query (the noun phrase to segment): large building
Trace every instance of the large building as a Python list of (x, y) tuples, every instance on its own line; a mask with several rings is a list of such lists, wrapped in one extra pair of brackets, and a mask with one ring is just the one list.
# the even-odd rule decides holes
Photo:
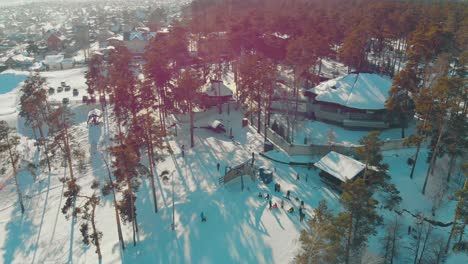
[(375, 128), (386, 128), (394, 123), (388, 121), (385, 105), (392, 82), (390, 78), (376, 74), (366, 73), (352, 73), (345, 76), (329, 80), (322, 83), (315, 87), (306, 90), (305, 94), (308, 98), (307, 111), (308, 115), (317, 119), (337, 123), (346, 127)]

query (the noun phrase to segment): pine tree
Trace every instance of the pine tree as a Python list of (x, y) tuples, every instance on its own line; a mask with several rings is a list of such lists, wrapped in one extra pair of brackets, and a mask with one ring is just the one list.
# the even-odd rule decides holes
[(135, 194), (139, 187), (137, 167), (140, 160), (140, 153), (136, 139), (131, 135), (127, 136), (120, 134), (117, 139), (118, 144), (110, 148), (111, 155), (115, 158), (112, 164), (114, 171), (114, 175), (116, 178), (116, 183), (119, 187), (118, 190), (122, 192), (122, 197), (118, 204), (119, 211), (124, 223), (132, 223), (133, 239), (134, 245), (136, 245), (136, 235), (138, 232), (138, 227), (135, 202), (137, 198)]
[(128, 48), (123, 45), (119, 45), (111, 52), (109, 56), (107, 85), (108, 85), (110, 92), (110, 101), (113, 103), (114, 113), (116, 117), (119, 131), (121, 131), (123, 125), (130, 124), (130, 119), (134, 117), (139, 110), (137, 102), (137, 98), (135, 95), (135, 86), (136, 80), (133, 72), (130, 68), (131, 60), (132, 56)]
[(109, 195), (112, 191), (113, 204), (115, 212), (117, 226), (117, 230), (118, 236), (122, 249), (123, 250), (125, 250), (125, 245), (122, 232), (120, 217), (116, 195), (116, 188), (118, 188), (117, 183), (116, 185), (112, 179), (112, 174), (109, 165), (107, 161), (102, 154), (102, 158), (104, 162), (107, 169), (109, 181), (103, 186), (102, 190), (102, 194), (105, 196)]
[(368, 236), (376, 233), (376, 227), (382, 223), (382, 217), (377, 214), (377, 206), (378, 202), (372, 197), (372, 193), (363, 179), (358, 179), (353, 182), (345, 183), (342, 185), (343, 191), (340, 201), (346, 211), (339, 214), (345, 221), (347, 223), (344, 235), (346, 240), (344, 248), (345, 253), (344, 262), (350, 264), (352, 259), (359, 258), (368, 240)]
[(454, 215), (454, 219), (448, 240), (446, 244), (445, 250), (445, 254), (447, 254), (449, 250), (451, 243), (452, 237), (458, 232), (459, 236), (458, 243), (459, 245), (462, 241), (463, 237), (465, 228), (468, 222), (468, 202), (466, 199), (468, 195), (468, 162), (463, 162), (462, 167), (463, 171), (466, 178), (462, 189), (458, 190), (455, 194), (453, 198), (458, 201), (455, 210)]
[(25, 81), (21, 89), (22, 94), (20, 98), (20, 110), (19, 115), (25, 119), (25, 123), (32, 129), (35, 136), (36, 136), (36, 129), (38, 129), (41, 137), (37, 139), (39, 144), (43, 146), (49, 172), (51, 171), (51, 165), (49, 155), (49, 150), (47, 144), (46, 136), (44, 132), (44, 126), (46, 125), (48, 117), (47, 117), (49, 109), (47, 102), (46, 79), (41, 77), (39, 73), (35, 73), (30, 75)]
[(52, 147), (57, 147), (63, 154), (64, 159), (65, 159), (69, 169), (70, 177), (74, 180), (74, 173), (72, 160), (73, 146), (73, 137), (69, 130), (73, 124), (73, 114), (70, 109), (66, 106), (60, 106), (50, 112), (48, 121), (49, 127), (49, 133), (54, 135), (54, 139), (52, 143)]
[(295, 263), (301, 264), (318, 263), (338, 263), (343, 253), (341, 243), (341, 232), (344, 227), (339, 225), (331, 211), (328, 208), (325, 201), (321, 201), (318, 206), (314, 211), (314, 215), (308, 223), (309, 229), (301, 231), (301, 234), (299, 239), (301, 243), (301, 250), (295, 258)]
[[(102, 255), (100, 245), (100, 241), (102, 238), (102, 232), (99, 231), (96, 226), (96, 209), (100, 202), (100, 198), (95, 191), (99, 187), (99, 183), (95, 181), (92, 183), (91, 188), (95, 192), (90, 196), (81, 194), (81, 188), (77, 183), (75, 178), (65, 178), (61, 180), (66, 184), (66, 189), (63, 194), (66, 199), (62, 211), (66, 218), (69, 219), (70, 215), (83, 221), (80, 227), (80, 231), (83, 238), (82, 240), (85, 245), (93, 244), (96, 248), (96, 252), (100, 263), (102, 259)], [(83, 200), (79, 207), (75, 207), (74, 205), (78, 199)], [(91, 227), (88, 225), (91, 224)]]
[(199, 90), (203, 84), (203, 80), (200, 72), (195, 69), (184, 69), (176, 79), (176, 86), (173, 91), (174, 97), (178, 105), (182, 110), (184, 112), (188, 111), (190, 119), (190, 145), (192, 149), (194, 146), (194, 109), (198, 101), (197, 98), (199, 95)]
[(339, 56), (342, 61), (350, 68), (354, 68), (358, 72), (363, 70), (367, 68), (367, 58), (366, 48), (368, 40), (367, 34), (361, 28), (357, 27), (349, 33), (344, 40), (342, 46), (339, 51)]
[(154, 126), (155, 121), (154, 114), (147, 109), (147, 112), (139, 115), (133, 120), (132, 125), (130, 132), (139, 140), (138, 144), (146, 149), (149, 167), (150, 176), (151, 180), (152, 193), (154, 205), (154, 210), (156, 214), (158, 210), (155, 186), (154, 171), (155, 163), (154, 161), (155, 157), (154, 153), (154, 149), (162, 149), (162, 139), (163, 135), (161, 127)]
[[(273, 84), (276, 78), (276, 66), (269, 60), (257, 55), (246, 55), (242, 60), (239, 66), (240, 101), (243, 103), (249, 104), (251, 113), (256, 112), (257, 114), (257, 132), (260, 133), (261, 125), (261, 118), (262, 108), (264, 109), (266, 118), (269, 111), (269, 106), (273, 89)], [(265, 124), (267, 119), (265, 118)]]
[(17, 147), (19, 143), (20, 138), (17, 136), (15, 131), (11, 128), (9, 126), (7, 122), (1, 119), (0, 124), (0, 154), (4, 154), (5, 152), (12, 167), (13, 171), (13, 177), (15, 181), (15, 185), (22, 214), (24, 214), (25, 209), (23, 203), (22, 192), (18, 181), (17, 164), (19, 159), (19, 155), (17, 151)]
[(289, 41), (287, 48), (286, 59), (286, 63), (292, 68), (293, 76), (293, 81), (292, 85), (293, 89), (293, 96), (295, 100), (294, 109), (294, 120), (296, 120), (298, 111), (299, 99), (299, 93), (301, 84), (300, 77), (309, 74), (309, 69), (316, 64), (317, 60), (317, 49), (314, 42), (312, 38), (300, 37)]
[(88, 69), (85, 74), (86, 82), (88, 88), (87, 90), (88, 94), (93, 95), (96, 93), (102, 97), (105, 93), (105, 74), (104, 63), (102, 55), (98, 54), (94, 54), (91, 58), (88, 63)]

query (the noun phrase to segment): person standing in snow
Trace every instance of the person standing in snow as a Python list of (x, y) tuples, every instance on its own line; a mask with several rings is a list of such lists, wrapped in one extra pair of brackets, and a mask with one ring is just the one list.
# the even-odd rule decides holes
[(202, 211), (200, 215), (201, 219), (202, 222), (206, 222), (206, 217), (203, 211)]
[(217, 171), (219, 172), (220, 167), (220, 163), (218, 161), (217, 166)]
[(281, 200), (281, 207), (283, 210), (284, 206), (284, 200)]
[(270, 198), (269, 203), (269, 209), (273, 208), (272, 207), (272, 200)]

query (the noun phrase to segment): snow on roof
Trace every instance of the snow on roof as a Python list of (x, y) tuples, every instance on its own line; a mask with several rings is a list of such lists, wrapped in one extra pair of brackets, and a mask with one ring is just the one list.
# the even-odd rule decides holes
[(64, 59), (64, 55), (47, 55), (46, 57), (45, 55), (44, 63), (48, 65), (54, 65), (62, 63)]
[(34, 58), (25, 56), (21, 54), (17, 54), (19, 55), (14, 55), (16, 56), (11, 57), (14, 61), (21, 62), (28, 62), (32, 63), (34, 60)]
[(216, 128), (221, 125), (223, 126), (224, 125), (220, 122), (222, 121), (216, 120), (212, 122), (211, 127), (215, 129)]
[(118, 35), (110, 37), (106, 40), (108, 41), (111, 40), (117, 40), (122, 41), (123, 40), (123, 36), (121, 35)]
[(131, 41), (135, 39), (144, 40), (149, 40), (155, 37), (156, 35), (156, 33), (154, 32), (130, 32), (129, 40)]
[(224, 83), (220, 81), (216, 81), (212, 80), (203, 87), (202, 90), (206, 95), (211, 96), (232, 96), (233, 94), (232, 90), (227, 87)]
[(318, 101), (335, 103), (341, 105), (351, 108), (362, 109), (369, 109), (374, 110), (381, 109), (385, 109), (385, 102), (388, 97), (388, 93), (391, 87), (392, 81), (391, 79), (377, 74), (363, 73), (353, 73), (345, 76), (326, 81), (313, 88), (308, 89), (307, 91), (317, 94), (316, 100)]
[(42, 68), (43, 66), (41, 62), (35, 62), (30, 68), (29, 66), (29, 70), (38, 70)]
[(102, 113), (101, 110), (97, 109), (95, 109), (91, 110), (88, 114), (88, 117), (93, 116), (101, 116)]
[(317, 162), (314, 165), (318, 168), (333, 176), (343, 182), (351, 180), (365, 168), (365, 164), (362, 163), (352, 158), (333, 151), (331, 151), (325, 156)]

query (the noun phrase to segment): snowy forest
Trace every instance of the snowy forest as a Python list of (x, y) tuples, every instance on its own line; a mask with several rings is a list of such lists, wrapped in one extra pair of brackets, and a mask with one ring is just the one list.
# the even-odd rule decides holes
[[(75, 10), (90, 29), (119, 24), (131, 31), (120, 30), (100, 41), (99, 32), (93, 40), (88, 35), (80, 49), (85, 61), (65, 70), (63, 61), (56, 70), (49, 64), (42, 68), (26, 70), (0, 60), (0, 263), (306, 263), (467, 263), (468, 181), (468, 5), (465, 1), (349, 0), (195, 0), (169, 7), (156, 1), (116, 2), (89, 3)], [(37, 61), (64, 54), (65, 50), (41, 54), (41, 41), (27, 41), (22, 52)], [(0, 28), (0, 41), (9, 36)], [(12, 84), (11, 91), (3, 92), (2, 87)]]

